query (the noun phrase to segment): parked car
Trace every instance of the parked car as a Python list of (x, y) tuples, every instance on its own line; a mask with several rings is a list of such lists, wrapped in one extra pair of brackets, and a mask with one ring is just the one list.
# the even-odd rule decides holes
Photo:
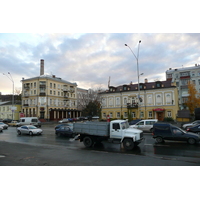
[(185, 130), (188, 132), (192, 132), (200, 135), (200, 124), (197, 125), (192, 127), (189, 127)]
[(3, 122), (5, 123), (9, 123), (13, 120), (11, 119), (4, 119)]
[(65, 123), (69, 122), (67, 118), (65, 118), (61, 120), (60, 119), (59, 123)]
[(152, 132), (153, 128), (153, 125), (159, 120), (157, 119), (148, 119), (146, 120), (142, 120), (133, 125), (130, 125), (131, 128), (136, 128), (144, 131), (148, 131)]
[(140, 119), (135, 119), (137, 120), (133, 120), (129, 122), (129, 125), (133, 125), (142, 120)]
[(170, 124), (162, 123), (155, 123), (153, 126), (153, 133), (152, 133), (154, 140), (155, 138), (158, 143), (164, 142), (164, 140), (184, 141), (186, 141), (190, 144), (194, 144), (199, 142), (200, 140), (200, 136), (197, 134), (191, 132), (187, 132), (183, 130), (178, 127), (174, 126)]
[(41, 135), (43, 131), (41, 131), (43, 130), (36, 127), (37, 126), (29, 125), (23, 125), (25, 126), (18, 127), (17, 130), (18, 135), (24, 134), (28, 134), (32, 136), (33, 135)]
[(182, 128), (185, 129), (187, 129), (189, 127), (196, 126), (194, 125), (200, 124), (200, 120), (196, 120), (196, 121), (190, 123), (184, 124), (183, 124)]
[(3, 128), (0, 124), (0, 132), (3, 132)]
[(74, 138), (76, 134), (74, 133), (71, 127), (67, 126), (61, 126), (55, 130), (55, 134), (58, 136), (66, 136), (73, 137)]
[(10, 121), (12, 122), (8, 123), (8, 126), (15, 126), (13, 127), (19, 126), (19, 121)]
[(73, 131), (73, 123), (62, 123), (64, 124), (60, 124), (56, 126), (55, 125), (55, 130), (58, 129), (63, 126), (69, 126)]
[(81, 120), (88, 120), (88, 118), (84, 116), (80, 116), (79, 119), (79, 120), (83, 121)]
[(3, 128), (3, 129), (7, 129), (8, 127), (8, 125), (2, 122), (0, 122), (0, 126), (4, 127)]

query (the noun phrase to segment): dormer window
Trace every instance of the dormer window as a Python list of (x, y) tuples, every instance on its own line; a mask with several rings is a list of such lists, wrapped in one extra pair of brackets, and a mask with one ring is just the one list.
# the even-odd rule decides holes
[(161, 82), (156, 82), (156, 88), (160, 88), (162, 86)]

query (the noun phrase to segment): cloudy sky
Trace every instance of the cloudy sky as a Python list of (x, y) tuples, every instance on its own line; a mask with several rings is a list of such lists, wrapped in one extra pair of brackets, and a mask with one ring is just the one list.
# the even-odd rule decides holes
[[(147, 11), (150, 5), (146, 0), (146, 7), (143, 6), (144, 0), (135, 6), (143, 7), (142, 11), (138, 9), (130, 7), (126, 2), (131, 2), (126, 0), (123, 6), (115, 4), (115, 9), (113, 9), (113, 4), (105, 7), (102, 1), (97, 5), (89, 1), (95, 9), (84, 10), (80, 8), (86, 4), (82, 4), (74, 10), (68, 9), (76, 6), (77, 0), (75, 0), (73, 5), (60, 7), (58, 12), (52, 16), (52, 11), (55, 11), (54, 4), (49, 7), (41, 1), (39, 7), (37, 3), (31, 5), (32, 10), (21, 9), (21, 12), (13, 8), (18, 5), (13, 1), (12, 11), (17, 15), (0, 25), (3, 28), (0, 34), (0, 91), (4, 94), (12, 93), (12, 83), (8, 72), (10, 72), (15, 85), (15, 89), (20, 89), (22, 77), (26, 79), (40, 75), (40, 59), (44, 59), (45, 74), (52, 74), (65, 80), (78, 83), (78, 87), (87, 89), (92, 88), (107, 88), (109, 76), (110, 78), (110, 85), (115, 86), (137, 82), (137, 63), (133, 53), (137, 56), (139, 39), (141, 41), (139, 52), (139, 72), (144, 74), (140, 78), (140, 82), (144, 82), (145, 77), (148, 81), (161, 80), (165, 80), (165, 73), (168, 68), (178, 68), (191, 66), (200, 63), (200, 34), (189, 27), (192, 22), (177, 13), (177, 9), (180, 5), (171, 7), (170, 3), (160, 6), (166, 9), (166, 11), (160, 9), (150, 10), (150, 16)], [(192, 9), (193, 17), (198, 16), (197, 7)], [(186, 26), (190, 30), (181, 29), (177, 32), (177, 27)], [(1, 16), (7, 15), (6, 11), (2, 10)], [(69, 14), (63, 19), (63, 15), (64, 11)], [(182, 17), (184, 23), (179, 18), (173, 17), (178, 15)], [(168, 27), (167, 20), (170, 19), (170, 30)], [(183, 8), (183, 2), (181, 8), (183, 13), (187, 7)], [(81, 13), (77, 19), (75, 16), (77, 12)], [(123, 44), (128, 44), (133, 52), (127, 47)], [(146, 13), (145, 17), (142, 18), (141, 13)], [(5, 5), (10, 8), (10, 1)], [(163, 13), (162, 21), (158, 21)], [(175, 28), (171, 30), (172, 22)], [(28, 22), (24, 21), (28, 15)], [(122, 12), (126, 7), (126, 13)], [(26, 1), (18, 0), (22, 3)], [(135, 16), (140, 16), (136, 20)], [(152, 2), (160, 3), (153, 0)], [(94, 17), (95, 21), (91, 21)], [(120, 17), (125, 15), (125, 18)]]

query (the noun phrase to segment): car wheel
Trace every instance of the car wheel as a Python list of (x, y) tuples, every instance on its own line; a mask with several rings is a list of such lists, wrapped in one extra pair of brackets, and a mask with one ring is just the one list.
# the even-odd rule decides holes
[(91, 137), (87, 136), (85, 138), (84, 136), (83, 142), (85, 146), (85, 147), (90, 148), (88, 147), (92, 147), (93, 143), (94, 143)]
[(162, 143), (163, 142), (163, 138), (161, 137), (156, 137), (156, 142), (158, 143)]
[(33, 132), (31, 131), (29, 132), (30, 136), (33, 136)]
[(134, 143), (132, 139), (128, 138), (126, 139), (124, 139), (123, 142), (123, 147), (127, 150), (132, 150), (134, 147)]
[(196, 143), (196, 140), (193, 138), (189, 138), (188, 141), (188, 143), (192, 145)]
[(18, 135), (21, 135), (21, 131), (17, 130), (19, 131), (17, 131)]

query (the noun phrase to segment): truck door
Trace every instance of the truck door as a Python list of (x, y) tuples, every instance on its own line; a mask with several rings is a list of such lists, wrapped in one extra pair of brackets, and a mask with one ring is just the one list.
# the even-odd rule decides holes
[(122, 131), (120, 127), (120, 124), (118, 123), (113, 123), (110, 132), (111, 130), (110, 134), (110, 138), (116, 138), (121, 139), (122, 137)]
[(144, 130), (145, 128), (145, 121), (141, 121), (136, 124), (136, 128), (141, 129), (139, 130)]

